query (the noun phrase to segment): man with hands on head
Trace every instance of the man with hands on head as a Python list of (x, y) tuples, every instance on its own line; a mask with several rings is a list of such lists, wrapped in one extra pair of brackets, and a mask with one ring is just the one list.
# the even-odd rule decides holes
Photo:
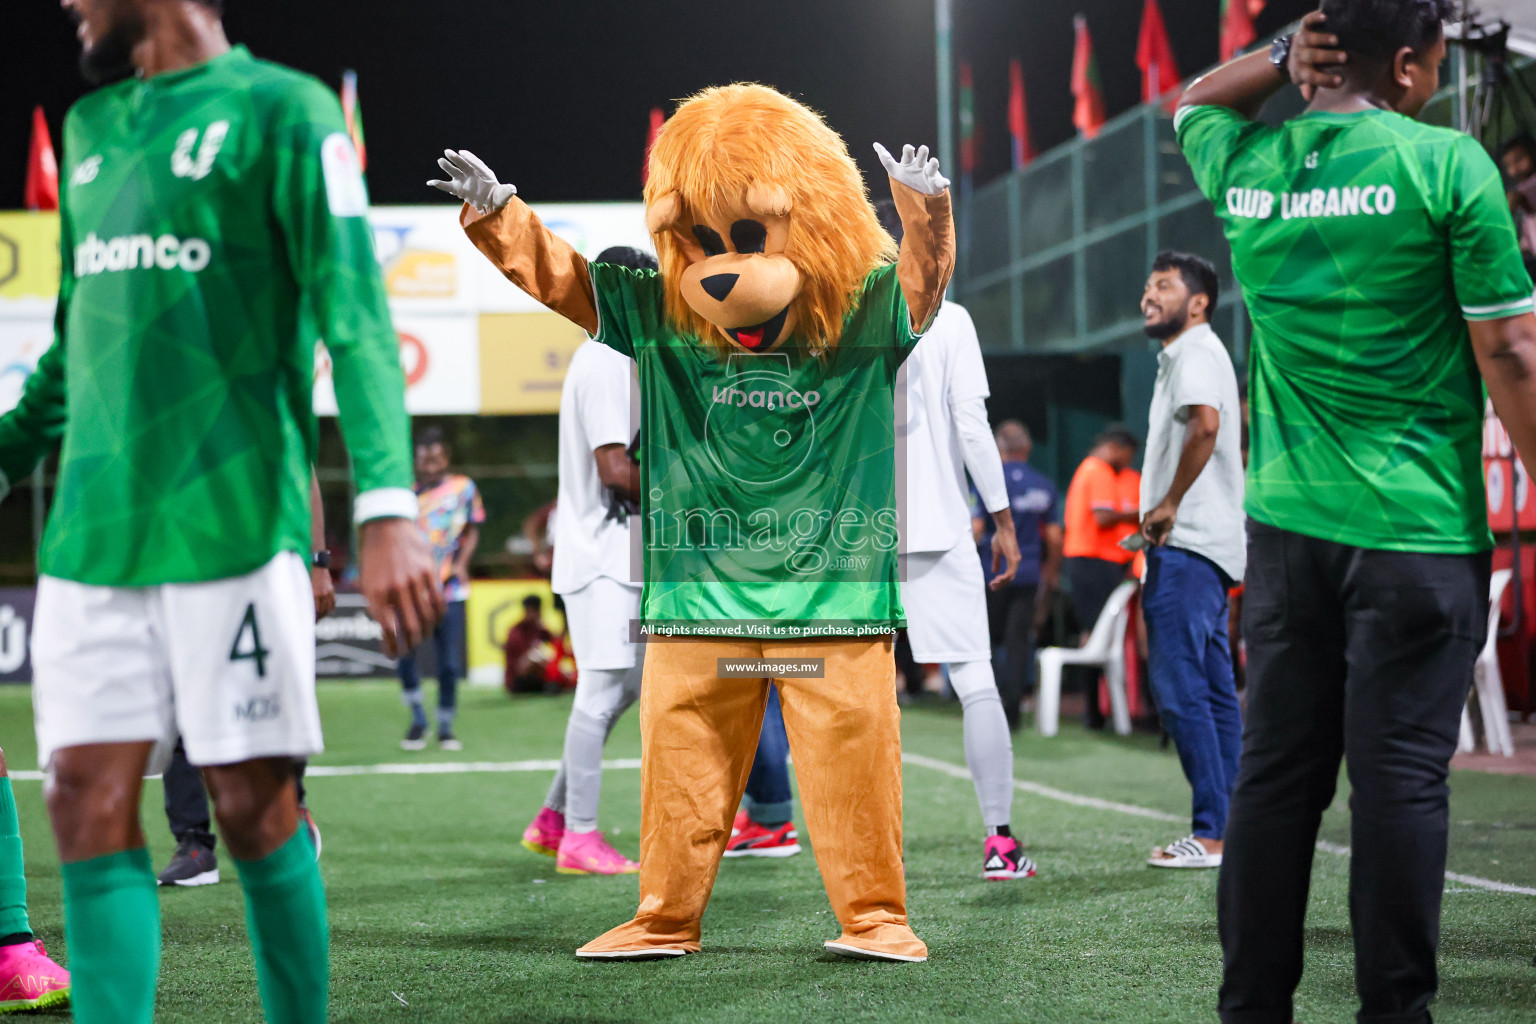
[[(1303, 926), (1320, 815), (1333, 799), (1341, 757), (1349, 768), (1352, 824), (1350, 898), (1361, 1021), (1426, 1022), (1438, 984), (1436, 962), (1448, 832), (1448, 770), (1472, 671), (1486, 632), (1491, 546), (1480, 457), (1485, 390), (1523, 457), (1536, 455), (1536, 315), (1498, 170), (1475, 138), (1413, 120), (1436, 90), (1446, 47), (1442, 22), (1455, 13), (1447, 0), (1326, 0), (1294, 37), (1221, 67), (1190, 86), (1175, 117), (1176, 131), (1200, 187), (1217, 207), (1254, 325), (1251, 360), (1251, 441), (1246, 506), (1250, 521), (1244, 632), (1248, 648), (1247, 711), (1239, 777), (1230, 808), (1217, 900), (1225, 970), (1218, 1006), (1227, 1024), (1289, 1023), (1303, 963)], [(1266, 100), (1293, 83), (1310, 103), (1303, 114), (1274, 128), (1253, 120)]]

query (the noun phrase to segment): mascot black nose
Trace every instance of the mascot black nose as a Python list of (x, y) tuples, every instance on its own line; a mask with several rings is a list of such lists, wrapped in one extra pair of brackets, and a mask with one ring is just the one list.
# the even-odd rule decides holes
[(723, 301), (729, 294), (738, 280), (740, 275), (726, 273), (713, 275), (702, 279), (699, 284), (709, 296), (717, 301)]

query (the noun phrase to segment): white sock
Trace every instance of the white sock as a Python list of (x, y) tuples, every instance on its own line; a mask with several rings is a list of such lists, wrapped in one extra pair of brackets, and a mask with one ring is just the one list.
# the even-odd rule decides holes
[(638, 679), (638, 667), (633, 669), (588, 669), (579, 672), (576, 698), (568, 723), (561, 765), (545, 800), (545, 807), (564, 813), (568, 832), (586, 832), (595, 830), (601, 789), (601, 764), (604, 745), (620, 716), (636, 699), (638, 688), (632, 684)]
[(962, 703), (964, 715), (964, 743), (967, 765), (971, 772), (985, 827), (992, 828), (1010, 824), (1013, 795), (1013, 754), (1010, 733), (990, 662), (974, 661), (948, 664), (950, 683)]

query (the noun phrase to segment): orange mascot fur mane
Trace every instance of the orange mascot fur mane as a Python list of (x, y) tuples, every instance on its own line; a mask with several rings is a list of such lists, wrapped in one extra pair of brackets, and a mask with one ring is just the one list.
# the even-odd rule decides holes
[[(669, 204), (674, 193), (686, 210), (701, 218), (725, 218), (746, 199), (749, 206), (764, 214), (789, 215), (788, 239), (783, 253), (803, 275), (803, 287), (791, 306), (800, 336), (817, 347), (835, 347), (867, 273), (896, 258), (896, 244), (879, 223), (862, 177), (842, 138), (808, 107), (768, 87), (755, 84), (734, 84), (703, 90), (683, 102), (661, 130), (652, 149), (644, 197), (653, 226), (658, 204)], [(720, 348), (733, 348), (721, 329), (700, 316), (683, 298), (680, 278), (691, 261), (673, 229), (654, 233), (668, 318), (678, 330)], [(682, 211), (668, 209), (665, 218), (674, 221)]]

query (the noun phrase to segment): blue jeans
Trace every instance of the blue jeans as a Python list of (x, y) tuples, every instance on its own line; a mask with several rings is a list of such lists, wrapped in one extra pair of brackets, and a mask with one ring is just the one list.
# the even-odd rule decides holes
[[(451, 601), (447, 603), (444, 617), (433, 630), (432, 639), (435, 649), (438, 685), (438, 721), (452, 721), (456, 703), (456, 689), (464, 670), (460, 663), (465, 631), (465, 601)], [(420, 707), (419, 694), (421, 682), (413, 652), (398, 660), (398, 669), (403, 689), (414, 710)]]
[(770, 686), (758, 747), (746, 787), (745, 802), (749, 816), (759, 824), (777, 826), (791, 820), (793, 815), (793, 799), (787, 765), (789, 747), (776, 686)]
[(1224, 835), (1231, 794), (1236, 783), (1242, 743), (1242, 724), (1229, 646), (1226, 580), (1212, 562), (1178, 548), (1149, 548), (1143, 604), (1148, 631), (1150, 684), (1164, 726), (1177, 748), (1183, 770), (1193, 790), (1193, 835), (1219, 841)]

